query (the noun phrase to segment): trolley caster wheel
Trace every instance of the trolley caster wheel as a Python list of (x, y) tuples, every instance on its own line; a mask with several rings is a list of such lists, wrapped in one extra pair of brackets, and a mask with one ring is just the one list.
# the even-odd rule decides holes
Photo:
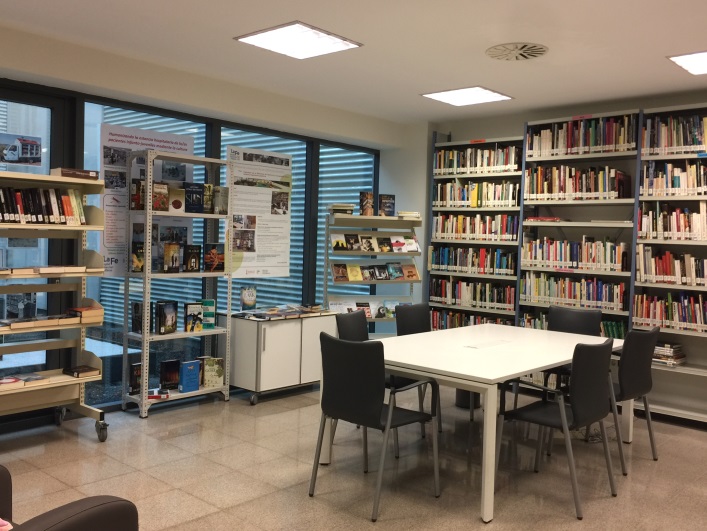
[(66, 414), (66, 408), (61, 407), (57, 407), (54, 411), (54, 421), (56, 426), (61, 426)]
[(252, 394), (250, 397), (250, 403), (253, 407), (254, 406), (258, 403), (258, 395), (256, 394)]
[(98, 437), (99, 442), (105, 442), (107, 438), (108, 433), (107, 432), (108, 424), (103, 421), (96, 421), (95, 425), (95, 429)]

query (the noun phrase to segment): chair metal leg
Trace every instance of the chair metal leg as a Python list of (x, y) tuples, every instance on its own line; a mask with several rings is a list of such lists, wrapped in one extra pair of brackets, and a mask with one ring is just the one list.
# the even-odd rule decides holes
[(380, 461), (375, 491), (374, 502), (371, 520), (374, 522), (377, 520), (382, 482), (386, 455), (390, 431), (390, 427), (392, 419), (393, 408), (389, 407), (387, 420), (384, 431), (384, 437), (381, 452)]
[(539, 468), (540, 456), (542, 452), (543, 441), (544, 437), (545, 427), (538, 425), (538, 438), (536, 448), (536, 453), (534, 466), (534, 470), (536, 473), (539, 472)]
[(333, 419), (331, 424), (330, 437), (330, 445), (332, 445), (333, 447), (334, 438), (338, 424), (338, 419)]
[[(437, 405), (436, 403), (437, 411), (437, 429), (440, 434), (442, 431), (442, 426), (441, 403), (441, 397), (440, 393), (437, 393)], [(472, 417), (473, 415), (473, 403), (470, 404), (470, 409), (472, 412)]]
[(513, 408), (517, 410), (518, 404), (518, 400), (519, 390), (520, 388), (519, 381), (515, 381), (514, 383), (513, 381), (512, 387), (514, 395)]
[[(566, 449), (570, 472), (577, 519), (581, 520), (583, 517), (576, 474), (575, 463), (572, 448), (570, 432), (568, 427), (567, 418), (564, 401), (564, 399), (561, 395), (559, 399), (560, 407), (560, 412), (564, 436)], [(607, 450), (608, 452), (608, 446), (606, 446)]]
[(627, 476), (627, 471), (623, 447), (623, 439), (621, 431), (621, 424), (619, 420), (617, 407), (611, 374), (609, 375), (610, 402), (617, 436), (617, 441), (622, 472), (623, 476)]
[(363, 427), (362, 431), (363, 443), (363, 455), (364, 473), (368, 473), (368, 444), (367, 431), (367, 427)]
[(606, 432), (605, 426), (603, 420), (599, 421), (605, 456), (609, 478), (610, 485), (612, 496), (617, 497), (617, 492), (613, 472), (612, 464)]
[(653, 458), (656, 462), (658, 459), (657, 451), (655, 443), (649, 406), (647, 396), (644, 396), (643, 399), (644, 404), (644, 408), (647, 424), (650, 442), (652, 451)]
[(590, 438), (591, 424), (585, 428), (585, 434), (584, 441), (588, 443)]
[(434, 480), (434, 494), (437, 499), (440, 495), (439, 466), (438, 444), (437, 427), (437, 419), (434, 415), (432, 418), (432, 430), (433, 456)]
[(546, 454), (548, 457), (552, 455), (552, 449), (554, 438), (554, 430), (551, 428), (547, 428), (547, 432), (546, 450)]
[(399, 460), (399, 444), (398, 429), (394, 427), (393, 431), (394, 453), (395, 458)]
[(310, 480), (309, 495), (311, 498), (314, 494), (316, 479), (319, 463), (325, 428), (326, 418), (324, 414), (322, 413), (320, 422), (320, 426), (318, 436), (317, 443), (313, 465), (312, 474)]
[[(424, 397), (426, 386), (422, 385), (417, 387), (418, 391), (419, 412), (424, 412)], [(425, 438), (425, 429), (424, 422), (420, 422), (421, 434), (421, 438)]]

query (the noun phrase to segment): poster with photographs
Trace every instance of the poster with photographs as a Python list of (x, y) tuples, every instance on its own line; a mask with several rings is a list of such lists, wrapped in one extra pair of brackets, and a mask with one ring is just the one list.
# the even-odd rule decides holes
[(229, 146), (227, 159), (232, 166), (232, 209), (233, 215), (231, 231), (231, 270), (233, 278), (280, 277), (289, 277), (289, 270), (292, 180), (292, 157), (289, 155), (252, 149)]
[(42, 139), (39, 137), (9, 133), (0, 133), (0, 164), (9, 165), (17, 165), (42, 166)]
[[(131, 242), (127, 240), (127, 226), (129, 218), (129, 184), (134, 179), (145, 179), (147, 173), (145, 157), (138, 157), (129, 168), (128, 159), (131, 151), (152, 149), (177, 153), (185, 155), (192, 155), (194, 150), (194, 138), (189, 136), (158, 132), (107, 124), (101, 124), (101, 170), (105, 185), (105, 193), (102, 198), (102, 206), (105, 216), (105, 230), (103, 231), (100, 252), (104, 256), (105, 276), (124, 276), (127, 265), (126, 259)], [(193, 178), (193, 166), (186, 164), (167, 161), (156, 161), (153, 170), (153, 178), (155, 182), (165, 182), (181, 188), (181, 182), (191, 182)], [(183, 220), (167, 220), (163, 218), (160, 222), (161, 226), (184, 226)], [(159, 254), (160, 246), (153, 246), (153, 262), (160, 258)]]

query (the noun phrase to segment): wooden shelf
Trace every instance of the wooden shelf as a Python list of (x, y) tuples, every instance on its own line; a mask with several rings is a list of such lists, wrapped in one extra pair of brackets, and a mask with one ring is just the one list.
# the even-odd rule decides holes
[(569, 228), (573, 227), (582, 228), (617, 228), (628, 229), (633, 228), (634, 224), (633, 222), (612, 221), (603, 221), (599, 222), (583, 221), (578, 222), (572, 221), (537, 221), (527, 220), (523, 222), (523, 227), (565, 227)]
[(639, 201), (668, 201), (666, 202), (675, 201), (696, 201), (707, 200), (707, 195), (667, 195), (663, 196), (649, 195), (639, 195)]
[(521, 264), (521, 271), (532, 271), (554, 273), (579, 275), (602, 276), (624, 277), (628, 278), (632, 275), (630, 272), (614, 271), (599, 269), (560, 268), (556, 267), (527, 266)]
[(698, 159), (705, 158), (705, 153), (676, 153), (674, 154), (668, 154), (658, 155), (654, 154), (650, 155), (642, 155), (641, 160), (644, 161), (654, 161), (677, 160), (683, 160)]
[(666, 245), (676, 245), (699, 246), (707, 246), (707, 241), (703, 240), (679, 240), (651, 239), (647, 239), (637, 238), (637, 244), (643, 244)]
[(698, 286), (678, 284), (659, 283), (649, 282), (636, 282), (633, 284), (637, 287), (653, 288), (658, 289), (681, 291), (707, 291), (707, 286)]
[(524, 199), (524, 206), (564, 206), (575, 207), (606, 206), (632, 206), (634, 203), (634, 199), (620, 199), (576, 199), (554, 200), (530, 199)]
[[(660, 327), (660, 333), (665, 334), (681, 336), (689, 336), (696, 337), (707, 338), (707, 332), (701, 332), (690, 330), (682, 330), (670, 328)], [(633, 324), (632, 328), (638, 330), (651, 330), (652, 326), (638, 325)]]
[[(168, 402), (186, 398), (204, 395), (219, 392), (226, 394), (229, 392), (228, 386), (225, 385), (220, 387), (206, 388), (200, 388), (199, 390), (190, 392), (183, 393), (176, 390), (169, 390), (169, 398), (159, 399), (148, 399), (145, 401), (151, 405)], [(126, 394), (124, 398), (126, 402), (132, 402), (137, 404), (141, 404), (141, 398), (139, 394), (133, 395)]]
[(449, 304), (436, 302), (429, 302), (430, 307), (446, 308), (447, 309), (463, 311), (469, 311), (488, 314), (496, 314), (510, 316), (515, 316), (515, 310), (495, 309), (487, 308), (483, 307), (471, 306), (466, 306), (453, 304)]
[[(619, 316), (626, 317), (629, 315), (628, 311), (607, 310), (602, 308), (587, 306), (572, 306), (568, 305), (556, 304), (563, 307), (571, 308), (586, 309), (596, 309), (601, 310), (602, 314)], [(532, 302), (519, 300), (519, 306), (525, 306), (547, 308), (551, 305), (550, 303)]]
[(475, 278), (481, 280), (487, 279), (492, 280), (516, 281), (517, 277), (514, 275), (490, 274), (480, 273), (474, 273), (460, 272), (436, 270), (430, 270), (428, 274), (435, 276), (449, 276), (469, 278)]
[(13, 181), (13, 185), (17, 183), (21, 187), (28, 188), (32, 187), (43, 188), (76, 189), (87, 195), (94, 194), (101, 194), (104, 190), (104, 181), (100, 180), (86, 179), (59, 176), (55, 175), (45, 175), (6, 171), (0, 171), (0, 180)]
[(474, 211), (483, 212), (520, 212), (520, 206), (482, 207), (472, 207), (468, 206), (458, 207), (451, 207), (437, 206), (432, 208), (432, 212), (476, 212)]
[(506, 172), (493, 172), (471, 173), (445, 174), (432, 176), (436, 180), (447, 180), (451, 179), (464, 178), (478, 180), (488, 178), (518, 177), (522, 176), (522, 171), (510, 171)]
[(532, 163), (535, 162), (550, 162), (559, 161), (582, 160), (610, 159), (635, 158), (638, 153), (636, 150), (629, 150), (625, 151), (618, 151), (598, 152), (579, 154), (570, 154), (549, 156), (531, 157), (526, 157), (526, 162)]
[[(160, 334), (151, 333), (146, 339), (150, 342), (168, 341), (177, 339), (194, 338), (215, 335), (224, 334), (227, 332), (227, 328), (217, 327), (216, 328), (197, 332), (188, 332), (178, 331), (173, 333), (160, 335)], [(142, 341), (142, 334), (134, 332), (129, 332), (127, 335), (130, 340)]]
[(462, 244), (471, 245), (479, 245), (500, 246), (511, 246), (518, 247), (518, 240), (511, 241), (505, 240), (486, 240), (464, 239), (438, 238), (432, 238), (430, 242), (435, 243)]
[(52, 389), (102, 380), (103, 376), (102, 374), (95, 376), (76, 378), (72, 376), (63, 374), (62, 369), (45, 371), (36, 371), (36, 374), (51, 377), (52, 380), (56, 380), (45, 384), (28, 386), (17, 388), (6, 391), (0, 392), (0, 397), (5, 397), (16, 394), (34, 392), (47, 389)]

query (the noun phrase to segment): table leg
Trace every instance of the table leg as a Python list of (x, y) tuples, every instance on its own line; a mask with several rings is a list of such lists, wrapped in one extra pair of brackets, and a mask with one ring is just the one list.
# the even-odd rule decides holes
[(489, 523), (493, 518), (494, 497), (496, 462), (496, 422), (498, 398), (496, 386), (490, 386), (483, 391), (484, 404), (483, 428), (482, 443), (481, 507), (481, 518), (485, 523)]
[(634, 400), (629, 400), (621, 403), (622, 405), (622, 409), (620, 418), (623, 441), (625, 443), (631, 443), (633, 439), (633, 416)]

